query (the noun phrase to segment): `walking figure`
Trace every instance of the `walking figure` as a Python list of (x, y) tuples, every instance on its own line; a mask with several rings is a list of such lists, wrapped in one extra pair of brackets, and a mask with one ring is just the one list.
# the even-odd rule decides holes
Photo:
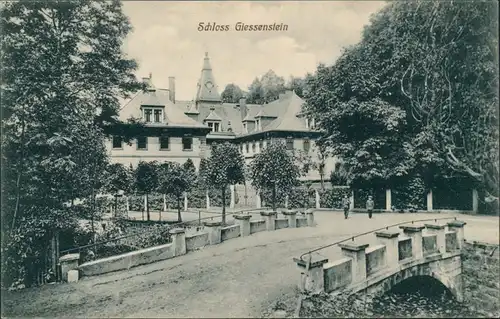
[(348, 217), (349, 210), (350, 206), (350, 200), (347, 195), (344, 195), (344, 197), (342, 201), (342, 205), (343, 205), (345, 219), (349, 218)]
[(372, 218), (372, 214), (374, 207), (374, 202), (372, 198), (372, 196), (368, 196), (368, 199), (366, 203), (366, 208), (368, 212), (368, 215), (370, 219)]

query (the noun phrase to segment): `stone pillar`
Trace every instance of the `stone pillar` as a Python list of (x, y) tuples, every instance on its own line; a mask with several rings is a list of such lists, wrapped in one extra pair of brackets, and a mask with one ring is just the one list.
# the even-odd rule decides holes
[(274, 231), (275, 229), (275, 221), (277, 216), (277, 212), (271, 211), (265, 211), (260, 213), (264, 218), (266, 223), (266, 230), (269, 231)]
[(210, 209), (210, 199), (209, 194), (207, 189), (206, 194), (206, 209)]
[(465, 222), (456, 220), (451, 222), (450, 222), (447, 224), (450, 231), (452, 231), (456, 232), (457, 236), (457, 240), (459, 248), (460, 249), (462, 249), (464, 244), (464, 227), (466, 224)]
[(163, 194), (163, 211), (165, 212), (167, 211), (166, 196), (167, 195)]
[(235, 187), (234, 185), (230, 185), (230, 208), (234, 208), (235, 206)]
[(128, 217), (128, 213), (130, 210), (129, 198), (130, 197), (126, 196), (126, 205), (127, 215)]
[(295, 228), (297, 227), (296, 218), (297, 211), (293, 210), (287, 210), (282, 212), (282, 214), (286, 216), (288, 220), (289, 228)]
[(257, 193), (256, 196), (256, 208), (261, 208), (261, 198), (260, 193)]
[(351, 191), (350, 204), (350, 210), (353, 210), (354, 208), (354, 201), (355, 199), (354, 194), (354, 190)]
[(315, 199), (316, 209), (319, 209), (320, 207), (320, 196), (318, 190), (315, 190)]
[(425, 224), (426, 229), (429, 234), (436, 235), (436, 242), (438, 250), (441, 253), (446, 253), (446, 248), (445, 229), (445, 225), (437, 224)]
[(148, 196), (144, 195), (144, 210), (143, 210), (146, 214), (147, 210), (147, 206), (148, 204), (147, 197)]
[(80, 254), (78, 253), (74, 253), (76, 254), (71, 254), (65, 255), (59, 258), (59, 262), (61, 266), (61, 270), (62, 280), (68, 282), (69, 282), (68, 273), (72, 270), (77, 270), (79, 265)]
[(433, 194), (432, 189), (430, 189), (427, 194), (427, 211), (432, 211), (433, 209)]
[(286, 195), (285, 200), (285, 208), (288, 209), (289, 201), (289, 197), (290, 196)]
[(172, 237), (172, 243), (174, 247), (174, 256), (178, 256), (185, 255), (186, 253), (186, 248), (185, 229), (183, 228), (175, 228), (170, 231), (170, 233)]
[(478, 211), (478, 191), (475, 189), (473, 189), (472, 194), (472, 211), (475, 213), (479, 212)]
[(423, 247), (422, 230), (426, 227), (422, 226), (400, 226), (401, 229), (403, 229), (404, 234), (411, 238), (412, 246), (412, 257), (415, 259), (419, 259), (423, 258)]
[(251, 235), (250, 234), (250, 223), (251, 215), (236, 215), (232, 216), (236, 219), (236, 223), (240, 226), (240, 236), (242, 237)]
[(398, 239), (399, 235), (399, 231), (392, 231), (386, 230), (384, 231), (376, 232), (377, 241), (386, 246), (386, 264), (388, 268), (396, 267), (399, 263), (399, 243)]
[(301, 275), (299, 283), (299, 290), (302, 292), (308, 292), (313, 294), (318, 293), (324, 292), (324, 271), (323, 267), (328, 261), (328, 259), (318, 254), (313, 254), (304, 256), (304, 260), (297, 258), (292, 259), (297, 263), (298, 268), (301, 272)]
[(391, 211), (392, 209), (392, 200), (391, 196), (392, 194), (390, 189), (386, 189), (386, 211)]
[(306, 211), (307, 224), (310, 228), (311, 227), (315, 226), (314, 214), (313, 211), (309, 210), (310, 211)]
[(346, 243), (344, 244), (338, 244), (341, 248), (342, 254), (346, 257), (352, 259), (352, 282), (353, 284), (361, 282), (365, 280), (367, 276), (366, 265), (366, 257), (365, 250), (370, 245), (366, 244), (350, 243)]
[(184, 193), (184, 211), (187, 211), (188, 209), (188, 204), (187, 193)]
[(209, 241), (210, 245), (220, 244), (221, 240), (221, 228), (222, 222), (212, 221), (208, 221), (203, 224), (208, 228), (209, 237)]

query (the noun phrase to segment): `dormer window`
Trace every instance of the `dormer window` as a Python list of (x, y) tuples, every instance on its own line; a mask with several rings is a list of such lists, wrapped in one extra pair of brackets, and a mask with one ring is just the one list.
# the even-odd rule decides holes
[(143, 110), (143, 118), (146, 123), (162, 123), (163, 121), (163, 110), (162, 108), (158, 108), (144, 107)]
[(213, 132), (220, 132), (220, 123), (218, 122), (207, 122), (208, 127), (212, 129), (210, 130)]

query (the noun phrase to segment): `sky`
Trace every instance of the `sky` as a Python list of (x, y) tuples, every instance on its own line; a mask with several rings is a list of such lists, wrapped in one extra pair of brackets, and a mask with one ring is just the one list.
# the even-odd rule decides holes
[[(363, 26), (369, 23), (370, 16), (382, 8), (385, 3), (376, 1), (328, 1), (240, 2), (136, 1), (125, 1), (124, 12), (129, 17), (133, 30), (128, 36), (124, 44), (124, 49), (129, 58), (133, 58), (140, 64), (136, 75), (140, 78), (145, 77), (152, 73), (153, 82), (157, 88), (168, 88), (168, 76), (175, 76), (176, 100), (191, 100), (195, 96), (197, 82), (200, 76), (205, 52), (208, 52), (218, 90), (220, 94), (228, 83), (234, 83), (246, 90), (251, 82), (271, 69), (287, 79), (291, 76), (303, 76), (309, 72), (313, 73), (320, 62), (330, 65), (338, 58), (344, 47), (357, 43), (360, 39)], [(238, 21), (248, 25), (282, 23), (288, 25), (288, 31), (236, 31), (235, 26)], [(229, 31), (198, 31), (199, 22), (221, 25), (229, 25)]]

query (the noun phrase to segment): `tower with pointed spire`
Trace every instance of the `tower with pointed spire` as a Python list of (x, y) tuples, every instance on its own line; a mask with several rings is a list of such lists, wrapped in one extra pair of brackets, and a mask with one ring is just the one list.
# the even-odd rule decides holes
[(216, 83), (213, 74), (212, 69), (208, 55), (208, 52), (205, 52), (205, 55), (202, 69), (200, 78), (198, 84), (196, 98), (195, 102), (197, 104), (205, 102), (206, 103), (222, 103), (221, 98), (218, 92)]

